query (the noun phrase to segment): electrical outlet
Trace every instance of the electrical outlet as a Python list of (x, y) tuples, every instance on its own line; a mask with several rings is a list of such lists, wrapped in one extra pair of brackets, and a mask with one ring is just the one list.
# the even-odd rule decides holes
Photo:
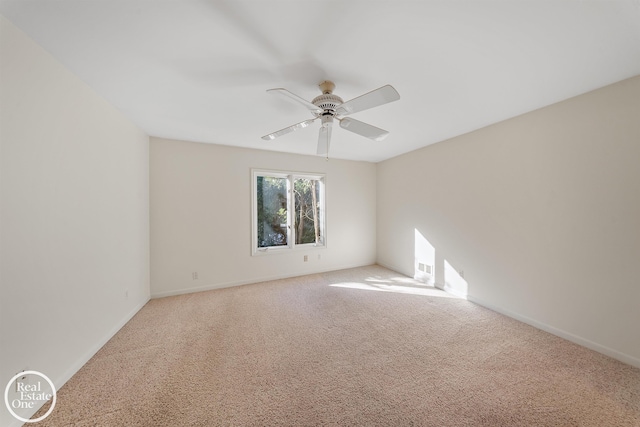
[(198, 272), (192, 272), (192, 280), (198, 280)]
[(127, 288), (125, 291), (125, 298), (129, 299), (128, 298), (129, 296), (129, 292)]
[(308, 255), (304, 255), (304, 262), (308, 262)]

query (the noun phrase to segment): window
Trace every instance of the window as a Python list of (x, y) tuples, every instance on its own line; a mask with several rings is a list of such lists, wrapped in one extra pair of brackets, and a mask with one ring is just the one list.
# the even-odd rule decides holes
[(315, 174), (264, 171), (252, 170), (252, 238), (253, 254), (258, 254), (300, 247), (320, 247), (325, 245), (324, 208), (324, 176)]

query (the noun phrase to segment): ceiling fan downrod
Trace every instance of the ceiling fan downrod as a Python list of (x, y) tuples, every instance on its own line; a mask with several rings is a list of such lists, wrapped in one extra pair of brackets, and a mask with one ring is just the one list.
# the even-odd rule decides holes
[(318, 85), (320, 89), (323, 94), (332, 94), (334, 89), (335, 89), (335, 85), (333, 82), (329, 81), (323, 81)]

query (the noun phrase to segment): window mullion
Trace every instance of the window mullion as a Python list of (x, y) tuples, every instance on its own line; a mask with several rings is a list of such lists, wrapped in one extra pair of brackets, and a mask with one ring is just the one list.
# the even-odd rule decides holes
[(287, 204), (287, 220), (288, 240), (288, 244), (289, 248), (295, 248), (295, 225), (294, 221), (295, 209), (295, 203), (293, 191), (294, 191), (294, 184), (292, 175), (288, 175), (287, 180), (287, 193), (288, 197)]

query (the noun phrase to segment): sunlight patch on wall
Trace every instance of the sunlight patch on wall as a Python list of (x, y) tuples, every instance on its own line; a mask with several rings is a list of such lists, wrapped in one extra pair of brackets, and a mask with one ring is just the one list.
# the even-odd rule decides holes
[(444, 290), (452, 294), (462, 298), (466, 299), (468, 292), (468, 285), (466, 281), (456, 269), (446, 260), (444, 260), (444, 278), (445, 282), (444, 286)]

